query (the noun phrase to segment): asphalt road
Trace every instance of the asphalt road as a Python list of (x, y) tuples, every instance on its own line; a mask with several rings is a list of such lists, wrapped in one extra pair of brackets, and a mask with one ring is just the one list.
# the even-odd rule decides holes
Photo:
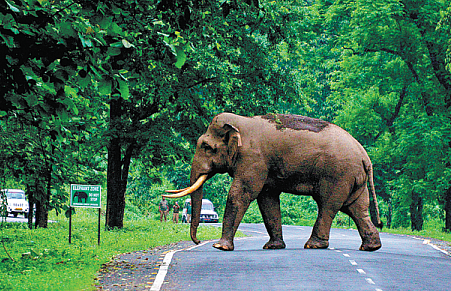
[(235, 252), (225, 252), (214, 249), (211, 241), (199, 246), (173, 252), (167, 252), (165, 256), (151, 290), (348, 290), (451, 290), (451, 256), (445, 251), (439, 249), (427, 240), (413, 238), (408, 236), (381, 234), (383, 247), (375, 252), (358, 251), (361, 241), (356, 230), (332, 229), (329, 250), (309, 250), (302, 248), (311, 231), (311, 227), (284, 226), (283, 231), (287, 248), (282, 250), (263, 250), (262, 246), (269, 239), (262, 224), (241, 224), (240, 230), (252, 236), (235, 240)]
[[(23, 214), (20, 214), (16, 217), (12, 216), (14, 215), (9, 214), (6, 218), (6, 222), (17, 222), (26, 223), (28, 222), (28, 218), (25, 218)], [(0, 219), (4, 219), (2, 218), (4, 217), (0, 218)], [(34, 218), (33, 219), (34, 221)]]

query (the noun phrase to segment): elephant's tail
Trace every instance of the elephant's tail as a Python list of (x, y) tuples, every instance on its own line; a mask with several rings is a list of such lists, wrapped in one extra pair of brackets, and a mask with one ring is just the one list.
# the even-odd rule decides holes
[(376, 227), (379, 227), (377, 228), (381, 229), (383, 228), (383, 224), (380, 218), (380, 214), (379, 210), (378, 203), (376, 196), (376, 194), (373, 177), (373, 168), (371, 163), (371, 161), (369, 165), (365, 165), (367, 170), (369, 185), (370, 183), (370, 190), (373, 198), (375, 209), (377, 222)]

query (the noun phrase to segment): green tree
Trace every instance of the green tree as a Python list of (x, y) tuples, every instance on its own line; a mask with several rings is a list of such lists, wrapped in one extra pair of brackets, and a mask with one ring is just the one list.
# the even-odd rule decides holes
[(383, 188), (384, 199), (391, 203), (398, 201), (409, 209), (411, 229), (421, 230), (423, 222), (423, 203), (443, 202), (442, 197), (450, 183), (449, 168), (449, 109), (451, 105), (450, 74), (446, 69), (445, 57), (448, 44), (448, 34), (440, 25), (449, 6), (449, 1), (364, 1), (350, 2), (321, 3), (325, 13), (325, 17), (335, 35), (335, 47), (342, 52), (340, 63), (341, 69), (335, 73), (332, 87), (334, 91), (333, 100), (343, 107), (335, 120), (368, 146), (370, 155), (375, 157), (374, 162), (377, 176), (386, 179), (377, 181)]

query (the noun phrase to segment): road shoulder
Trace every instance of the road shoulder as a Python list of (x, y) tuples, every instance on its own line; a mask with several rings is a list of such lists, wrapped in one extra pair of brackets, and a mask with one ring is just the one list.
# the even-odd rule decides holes
[(166, 254), (171, 251), (184, 249), (195, 245), (190, 241), (183, 241), (153, 248), (148, 250), (139, 251), (122, 254), (116, 256), (109, 262), (103, 265), (99, 271), (95, 286), (97, 290), (108, 290), (112, 291), (119, 290), (149, 290), (152, 286), (157, 275), (160, 267)]

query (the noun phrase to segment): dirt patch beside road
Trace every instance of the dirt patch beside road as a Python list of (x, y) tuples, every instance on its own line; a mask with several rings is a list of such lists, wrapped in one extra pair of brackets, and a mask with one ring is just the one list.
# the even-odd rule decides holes
[(189, 241), (184, 241), (163, 246), (159, 246), (152, 249), (128, 253), (119, 255), (113, 258), (113, 260), (103, 265), (99, 272), (96, 286), (97, 290), (108, 290), (112, 291), (121, 290), (149, 290), (152, 286), (156, 276), (166, 254), (170, 251), (183, 249), (194, 246), (193, 242)]

